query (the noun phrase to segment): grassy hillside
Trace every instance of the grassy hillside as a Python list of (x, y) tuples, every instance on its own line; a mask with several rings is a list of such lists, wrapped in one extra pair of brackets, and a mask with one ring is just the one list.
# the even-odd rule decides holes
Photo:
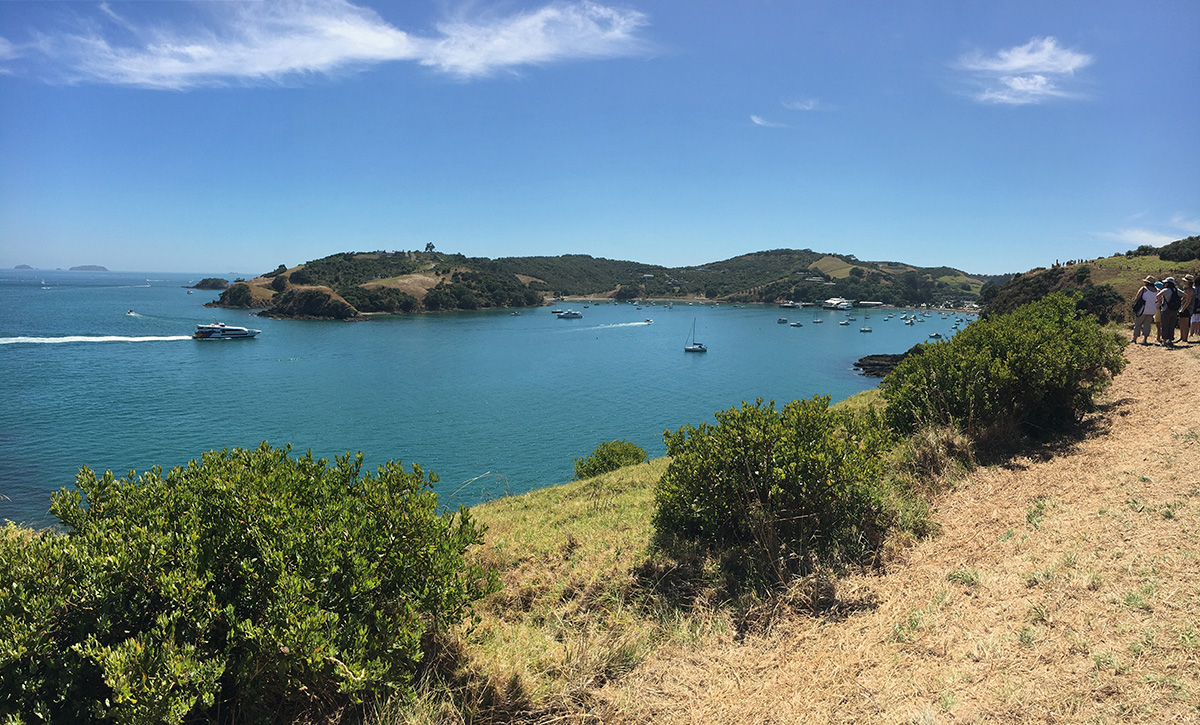
[[(506, 587), (484, 604), (479, 624), (457, 653), (458, 668), (442, 672), (453, 699), (431, 692), (413, 707), (381, 708), (379, 723), (609, 722), (634, 723), (1057, 721), (1078, 722), (1192, 722), (1200, 717), (1200, 493), (1182, 462), (1197, 451), (1199, 428), (1186, 422), (1187, 401), (1179, 398), (1149, 444), (1141, 421), (1164, 411), (1149, 390), (1200, 374), (1200, 349), (1184, 352), (1174, 373), (1154, 364), (1158, 348), (1135, 348), (1133, 364), (1118, 380), (1082, 440), (963, 475), (937, 501), (938, 536), (892, 543), (883, 572), (861, 572), (827, 585), (833, 608), (813, 610), (821, 583), (803, 582), (779, 599), (720, 604), (679, 570), (661, 565), (650, 546), (653, 487), (668, 463), (663, 459), (585, 480), (475, 507)], [(673, 607), (648, 593), (652, 590), (673, 592)], [(875, 391), (847, 404), (871, 405)]]
[(986, 308), (989, 313), (1004, 313), (1052, 292), (1063, 290), (1079, 290), (1084, 296), (1084, 304), (1101, 318), (1117, 322), (1129, 322), (1132, 316), (1127, 304), (1148, 274), (1160, 280), (1172, 275), (1182, 284), (1183, 275), (1190, 274), (1200, 276), (1200, 259), (1181, 261), (1164, 259), (1155, 251), (1151, 253), (1118, 255), (1053, 267), (1035, 269), (1014, 277), (998, 289), (994, 297), (987, 298)]

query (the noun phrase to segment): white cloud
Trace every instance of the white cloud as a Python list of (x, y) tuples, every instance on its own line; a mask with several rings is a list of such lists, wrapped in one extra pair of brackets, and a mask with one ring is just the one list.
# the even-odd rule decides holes
[(459, 21), (437, 25), (443, 37), (422, 48), (420, 63), (462, 76), (486, 75), (498, 68), (578, 58), (600, 58), (631, 54), (638, 51), (642, 44), (636, 33), (646, 22), (645, 16), (640, 12), (619, 10), (588, 2), (572, 4), (558, 3), (489, 23)]
[(343, 0), (290, 0), (283, 2), (213, 4), (214, 22), (208, 27), (162, 28), (128, 22), (105, 4), (100, 9), (120, 33), (100, 30), (42, 38), (42, 51), (63, 65), (69, 79), (153, 88), (176, 89), (268, 80), (277, 81), (308, 73), (328, 73), (386, 62), (403, 61), (416, 62), (462, 78), (479, 77), (521, 66), (580, 58), (604, 58), (633, 55), (645, 47), (637, 32), (648, 23), (643, 14), (586, 2), (555, 2), (534, 10), (485, 20), (459, 20), (440, 24), (432, 37), (416, 36), (392, 26), (375, 12)]
[(1160, 247), (1185, 237), (1200, 234), (1200, 220), (1181, 214), (1175, 214), (1170, 221), (1160, 225), (1158, 231), (1144, 228), (1126, 228), (1114, 232), (1104, 233), (1099, 236), (1127, 243), (1134, 247), (1144, 245)]
[(960, 58), (956, 65), (967, 73), (976, 87), (973, 97), (979, 102), (1015, 105), (1024, 105), (1038, 103), (1051, 98), (1076, 97), (1076, 93), (1066, 88), (1065, 84), (1071, 83), (1076, 72), (1090, 65), (1094, 60), (1092, 56), (1060, 47), (1055, 37), (1038, 38), (1034, 37), (1027, 44), (999, 51), (995, 55), (986, 56), (974, 51)]
[(800, 111), (811, 111), (819, 109), (821, 106), (820, 102), (814, 98), (791, 101), (785, 101), (782, 105), (789, 110)]
[(770, 128), (786, 128), (788, 125), (780, 123), (769, 121), (758, 115), (751, 114), (750, 119), (755, 125)]

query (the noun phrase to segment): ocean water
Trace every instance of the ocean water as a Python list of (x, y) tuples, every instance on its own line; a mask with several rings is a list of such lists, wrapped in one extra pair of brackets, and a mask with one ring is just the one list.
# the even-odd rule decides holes
[[(920, 324), (905, 326), (898, 317), (884, 322), (885, 310), (842, 312), (784, 309), (771, 306), (695, 305), (568, 304), (583, 313), (583, 319), (560, 320), (546, 308), (385, 317), (359, 323), (271, 320), (242, 311), (204, 308), (216, 293), (182, 287), (209, 274), (97, 273), (4, 270), (0, 276), (0, 517), (45, 526), (50, 493), (72, 485), (80, 466), (118, 473), (181, 465), (211, 449), (257, 446), (260, 440), (325, 457), (362, 450), (368, 469), (390, 460), (419, 464), (439, 477), (438, 491), (444, 504), (472, 503), (571, 480), (574, 458), (588, 455), (601, 440), (631, 439), (656, 456), (665, 453), (662, 431), (711, 420), (713, 412), (759, 398), (783, 402), (819, 394), (839, 400), (878, 384), (855, 373), (851, 363), (865, 354), (903, 352), (935, 331), (948, 336), (955, 321), (935, 313)], [(194, 325), (214, 320), (263, 330), (254, 340), (193, 341)], [(682, 351), (693, 325), (710, 352), (692, 355)], [(781, 315), (803, 327), (777, 323)], [(839, 325), (851, 313), (858, 321)]]

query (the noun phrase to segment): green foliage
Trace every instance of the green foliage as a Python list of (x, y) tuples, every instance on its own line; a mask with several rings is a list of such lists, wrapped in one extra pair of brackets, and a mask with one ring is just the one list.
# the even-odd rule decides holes
[(1162, 260), (1178, 262), (1186, 262), (1200, 259), (1200, 236), (1191, 236), (1171, 243), (1158, 250), (1158, 255)]
[(921, 354), (908, 356), (882, 382), (882, 392), (887, 401), (886, 416), (897, 431), (907, 434), (926, 424), (955, 426), (977, 441), (987, 434), (1016, 430), (1040, 438), (1072, 427), (1082, 415), (1092, 409), (1095, 397), (1124, 365), (1121, 338), (1100, 328), (1095, 319), (1078, 311), (1079, 294), (1055, 293), (1006, 315), (993, 315), (971, 324), (950, 340), (922, 345)]
[[(341, 293), (345, 289), (377, 279), (394, 277), (416, 272), (425, 265), (426, 256), (414, 253), (368, 253), (345, 252), (306, 262), (302, 269), (292, 273), (292, 282), (296, 284), (311, 284), (327, 286)], [(296, 278), (297, 272), (303, 272), (306, 282), (299, 282)]]
[(715, 413), (716, 425), (687, 426), (664, 436), (671, 461), (656, 490), (658, 508), (654, 521), (657, 541), (666, 548), (689, 544), (725, 554), (727, 573), (747, 581), (780, 584), (828, 563), (867, 561), (878, 547), (892, 515), (883, 490), (884, 466), (880, 453), (895, 440), (884, 424), (871, 412), (855, 415), (829, 408), (828, 396), (790, 402), (780, 411), (759, 401)]
[(246, 308), (260, 306), (254, 297), (249, 285), (243, 282), (237, 282), (223, 291), (218, 300), (218, 304), (225, 307)]
[(212, 452), (163, 476), (160, 469), (120, 479), (82, 469), (73, 489), (55, 494), (51, 510), (67, 530), (22, 536), (7, 529), (0, 548), (0, 717), (7, 721), (92, 722), (176, 722), (213, 719), (254, 722), (285, 722), (322, 718), (372, 696), (407, 696), (427, 638), (467, 617), (473, 602), (496, 588), (495, 575), (467, 562), (467, 550), (481, 542), (482, 532), (466, 510), (438, 515), (432, 475), (392, 463), (360, 476), (362, 457), (340, 456), (334, 464), (262, 445), (258, 449)]
[(359, 311), (344, 300), (335, 296), (325, 289), (307, 287), (305, 288), (290, 288), (278, 295), (270, 314), (288, 317), (306, 317), (336, 319), (347, 319), (359, 317)]
[(229, 287), (229, 283), (228, 280), (221, 278), (204, 278), (194, 285), (194, 289), (219, 290), (223, 290)]
[(287, 275), (290, 282), (296, 285), (309, 285), (314, 284), (314, 278), (305, 268), (301, 268), (294, 271)]
[(1107, 324), (1111, 321), (1118, 321), (1123, 318), (1123, 312), (1120, 318), (1114, 317), (1114, 311), (1124, 307), (1124, 297), (1110, 284), (1099, 285), (1089, 284), (1080, 289), (1077, 309), (1096, 318), (1101, 325)]
[(644, 463), (647, 459), (647, 453), (645, 449), (634, 443), (623, 440), (601, 442), (588, 457), (574, 459), (574, 480), (581, 480), (594, 477), (626, 466)]
[(398, 313), (411, 313), (419, 309), (420, 304), (414, 296), (393, 288), (379, 287), (370, 288), (355, 286), (345, 290), (342, 295), (346, 302), (360, 311), (369, 312)]
[(273, 278), (270, 286), (274, 291), (279, 292), (286, 291), (288, 284), (288, 277), (283, 275), (278, 275)]
[(287, 266), (284, 264), (280, 264), (276, 269), (271, 272), (261, 275), (266, 278), (275, 278), (279, 276), (284, 274), (287, 270)]

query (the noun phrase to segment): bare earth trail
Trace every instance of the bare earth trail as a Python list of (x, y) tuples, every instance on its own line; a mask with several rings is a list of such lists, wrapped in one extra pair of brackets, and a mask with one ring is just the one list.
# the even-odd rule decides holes
[(838, 582), (837, 595), (848, 611), (831, 617), (787, 616), (768, 633), (698, 650), (667, 649), (600, 692), (596, 710), (606, 721), (643, 723), (958, 722), (1200, 722), (1200, 346), (1174, 350), (1136, 345), (1125, 351), (1130, 363), (1106, 395), (1087, 439), (1038, 459), (1018, 459), (1007, 466), (976, 470), (939, 501), (940, 534), (911, 548), (881, 576), (861, 576)]

